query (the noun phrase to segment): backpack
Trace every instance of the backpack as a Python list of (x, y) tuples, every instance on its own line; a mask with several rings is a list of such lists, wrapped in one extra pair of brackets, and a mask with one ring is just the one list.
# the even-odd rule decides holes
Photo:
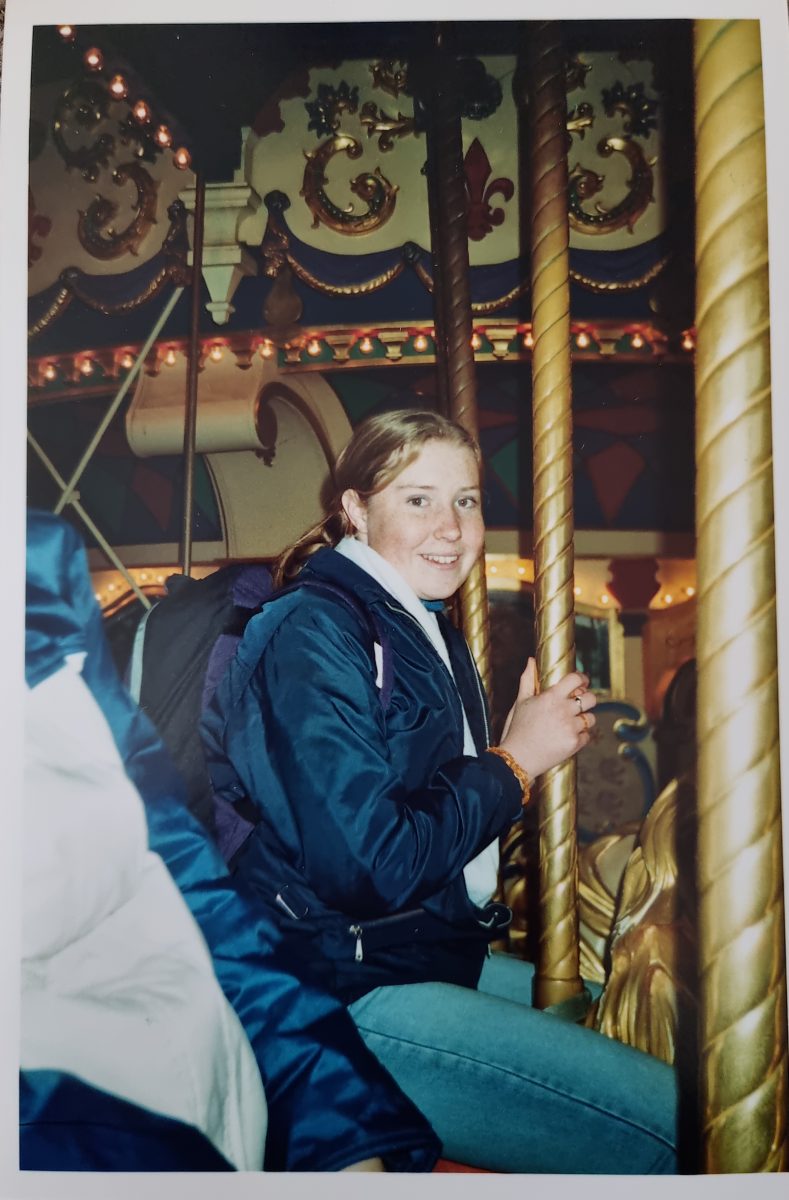
[[(256, 805), (248, 798), (229, 761), (222, 764), (221, 783), (209, 773), (200, 730), (201, 719), (242, 638), (247, 622), (270, 601), (304, 587), (336, 600), (352, 611), (369, 636), (373, 666), (378, 671), (380, 704), (384, 713), (389, 705), (393, 681), (392, 656), (388, 632), (370, 610), (342, 586), (313, 578), (299, 579), (273, 593), (270, 572), (261, 564), (233, 564), (199, 580), (173, 575), (167, 582), (168, 594), (143, 616), (137, 628), (128, 671), (129, 690), (159, 731), (186, 784), (190, 811), (211, 831), (227, 864), (231, 865), (262, 815)], [(380, 665), (376, 662), (374, 648), (381, 646)]]
[(188, 807), (211, 833), (215, 833), (213, 790), (205, 762), (199, 730), (200, 718), (237, 646), (248, 621), (272, 590), (270, 571), (263, 564), (243, 563), (224, 567), (200, 580), (175, 574), (167, 580), (167, 594), (142, 616), (135, 633), (127, 674), (127, 684), (135, 700), (157, 728), (186, 785)]

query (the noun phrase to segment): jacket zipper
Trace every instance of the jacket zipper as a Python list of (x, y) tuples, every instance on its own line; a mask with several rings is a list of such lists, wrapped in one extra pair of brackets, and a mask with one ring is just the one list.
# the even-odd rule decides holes
[[(418, 621), (413, 615), (403, 608), (384, 601), (385, 606), (395, 613), (405, 616), (411, 621), (419, 632), (421, 638), (436, 658), (452, 685), (453, 693), (460, 707), (462, 713), (463, 708), (457, 683), (427, 634)], [(483, 718), (487, 727), (487, 722), (484, 716), (484, 702), (483, 704)]]
[[(423, 628), (414, 616), (403, 608), (384, 601), (385, 605), (392, 611), (408, 617), (419, 631), (422, 638), (436, 656), (442, 667), (452, 682), (455, 693), (459, 694), (458, 684), (436, 650)], [(471, 664), (473, 676), (476, 684), (485, 733), (486, 746), (490, 746), (490, 730), (486, 710), (486, 705), (481, 683), (479, 672), (468, 644), (464, 640), (465, 648)]]
[(357, 924), (352, 924), (349, 928), (349, 932), (356, 937), (355, 953), (354, 956), (355, 962), (359, 963), (363, 961), (363, 946), (362, 941), (363, 927)]
[(484, 724), (486, 741), (486, 745), (490, 747), (490, 732), (486, 710), (486, 706), (483, 693), (481, 681), (478, 669), (469, 646), (465, 643), (466, 650), (472, 667), (472, 672), (476, 682)]

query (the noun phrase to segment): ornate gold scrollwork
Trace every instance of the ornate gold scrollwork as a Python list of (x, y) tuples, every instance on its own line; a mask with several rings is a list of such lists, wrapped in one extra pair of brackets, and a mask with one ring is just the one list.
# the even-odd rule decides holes
[(569, 92), (581, 88), (585, 88), (587, 74), (592, 70), (592, 64), (584, 63), (577, 55), (573, 58), (568, 60), (565, 65), (565, 76), (566, 90)]
[(92, 144), (73, 147), (67, 143), (66, 134), (78, 136), (82, 133), (92, 134), (108, 116), (109, 98), (106, 89), (95, 82), (88, 80), (79, 80), (68, 88), (57, 103), (52, 123), (52, 134), (54, 143), (69, 170), (78, 168), (87, 182), (95, 182), (102, 166), (107, 166), (115, 145), (113, 134), (101, 133)]
[(406, 62), (402, 60), (384, 59), (370, 65), (370, 70), (373, 77), (373, 86), (386, 92), (396, 98), (403, 92), (408, 92), (408, 68)]
[(167, 209), (171, 224), (162, 246), (162, 252), (166, 260), (165, 264), (140, 292), (117, 303), (97, 300), (82, 284), (85, 274), (76, 267), (66, 268), (60, 275), (61, 287), (47, 311), (28, 329), (28, 338), (32, 339), (50, 325), (68, 307), (73, 297), (88, 307), (105, 315), (118, 315), (135, 309), (157, 295), (165, 284), (170, 283), (176, 286), (186, 286), (191, 278), (191, 272), (186, 265), (184, 252), (179, 244), (184, 239), (185, 211), (182, 202), (176, 201)]
[(383, 226), (394, 210), (398, 188), (387, 180), (377, 167), (374, 172), (363, 172), (350, 181), (350, 190), (368, 205), (364, 213), (353, 213), (353, 202), (343, 209), (332, 201), (325, 191), (327, 165), (331, 158), (343, 152), (353, 161), (362, 155), (362, 147), (356, 139), (346, 134), (336, 134), (311, 153), (304, 152), (307, 160), (301, 193), (313, 215), (312, 227), (317, 228), (321, 223), (338, 232), (349, 235), (365, 234)]
[(119, 166), (113, 172), (113, 181), (118, 187), (130, 181), (135, 185), (137, 196), (132, 206), (138, 213), (124, 230), (117, 232), (110, 223), (117, 213), (119, 205), (99, 193), (86, 211), (79, 210), (78, 235), (81, 244), (91, 255), (102, 260), (117, 258), (126, 253), (136, 255), (143, 240), (156, 220), (156, 193), (159, 185), (139, 163), (131, 162)]
[(603, 189), (605, 178), (577, 163), (569, 175), (569, 219), (571, 228), (583, 233), (597, 235), (609, 233), (626, 226), (631, 233), (635, 225), (653, 199), (654, 182), (652, 168), (656, 159), (647, 160), (640, 146), (630, 138), (612, 136), (601, 139), (596, 150), (604, 159), (618, 152), (626, 158), (631, 168), (631, 176), (627, 182), (628, 192), (622, 200), (609, 209), (597, 202), (594, 213), (587, 212), (582, 206), (582, 202), (591, 198)]
[(591, 128), (594, 123), (594, 110), (592, 105), (584, 101), (568, 113), (567, 122), (567, 129), (568, 135), (576, 134), (583, 139), (585, 134), (586, 129)]
[(373, 101), (367, 101), (362, 105), (359, 116), (360, 122), (367, 129), (368, 139), (378, 134), (378, 147), (383, 152), (391, 151), (394, 147), (396, 138), (402, 138), (411, 134), (419, 135), (415, 125), (415, 119), (398, 112), (396, 117), (391, 116), (381, 109)]

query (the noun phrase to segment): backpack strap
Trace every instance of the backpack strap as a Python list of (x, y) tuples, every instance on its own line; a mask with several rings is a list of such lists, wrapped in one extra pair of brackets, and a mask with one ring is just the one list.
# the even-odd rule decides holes
[(381, 683), (379, 691), (379, 699), (383, 712), (387, 710), (392, 694), (394, 678), (393, 659), (390, 637), (388, 631), (375, 612), (361, 603), (355, 595), (339, 585), (328, 581), (308, 577), (302, 580), (297, 580), (276, 592), (271, 599), (302, 588), (336, 599), (354, 614), (370, 636), (373, 643), (381, 646)]
[(142, 687), (144, 646), (147, 621), (156, 606), (155, 604), (149, 607), (140, 618), (135, 633), (128, 668), (128, 688), (135, 703), (139, 704)]
[[(215, 751), (210, 767), (217, 838), (220, 849), (231, 870), (248, 838), (261, 817), (258, 806), (249, 800), (233, 766), (224, 754), (225, 720), (216, 704), (209, 703), (203, 713), (202, 728), (204, 743)], [(393, 687), (393, 656), (388, 632), (376, 615), (354, 596), (339, 585), (307, 577), (278, 590), (259, 605), (255, 615), (262, 614), (269, 602), (303, 588), (327, 596), (350, 610), (368, 634), (373, 648), (377, 643), (381, 648), (381, 681), (379, 699), (384, 715), (390, 701)], [(233, 677), (232, 689), (237, 697), (245, 690), (264, 652), (270, 633), (256, 627), (253, 621), (232, 663), (226, 669)]]

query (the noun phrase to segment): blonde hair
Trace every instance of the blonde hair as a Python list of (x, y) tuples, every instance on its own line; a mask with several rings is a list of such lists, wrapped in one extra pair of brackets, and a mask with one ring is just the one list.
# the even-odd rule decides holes
[(282, 552), (274, 567), (274, 586), (278, 587), (294, 578), (312, 553), (324, 546), (333, 547), (353, 530), (343, 507), (342, 498), (346, 490), (354, 490), (363, 502), (385, 487), (416, 458), (422, 447), (429, 441), (442, 440), (470, 449), (481, 468), (481, 453), (477, 441), (459, 424), (435, 412), (403, 409), (374, 415), (361, 422), (338, 458), (333, 473), (333, 491), (326, 516)]

